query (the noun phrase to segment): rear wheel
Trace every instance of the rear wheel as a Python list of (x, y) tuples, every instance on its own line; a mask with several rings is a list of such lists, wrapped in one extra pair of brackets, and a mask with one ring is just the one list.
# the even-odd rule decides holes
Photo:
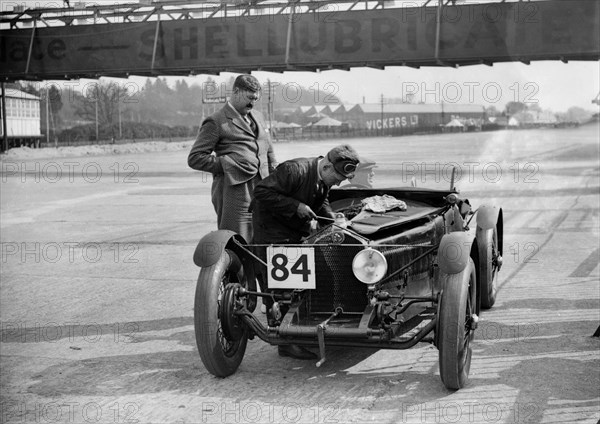
[(239, 270), (239, 262), (234, 253), (226, 250), (215, 264), (206, 268), (202, 268), (199, 276), (195, 295), (194, 314), (195, 333), (198, 350), (203, 364), (210, 373), (218, 377), (226, 377), (234, 373), (242, 361), (247, 346), (247, 333), (245, 327), (232, 314), (235, 295), (232, 285)]
[(498, 235), (496, 225), (494, 228), (486, 230), (481, 239), (480, 260), (480, 281), (479, 286), (481, 302), (481, 308), (488, 309), (494, 305), (496, 299), (498, 272), (500, 268), (502, 261), (499, 250), (498, 243)]
[(445, 276), (443, 282), (443, 290), (439, 314), (438, 341), (440, 375), (445, 386), (450, 389), (460, 389), (467, 384), (471, 361), (472, 351), (470, 344), (474, 336), (474, 331), (477, 325), (476, 304), (476, 275), (474, 262), (470, 258), (467, 266), (462, 272)]

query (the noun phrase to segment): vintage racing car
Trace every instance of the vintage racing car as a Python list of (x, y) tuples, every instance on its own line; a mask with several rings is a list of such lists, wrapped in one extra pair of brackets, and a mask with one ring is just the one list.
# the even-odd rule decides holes
[[(336, 189), (330, 191), (329, 201), (338, 218), (321, 228), (297, 245), (250, 246), (240, 235), (224, 230), (211, 232), (201, 239), (194, 253), (194, 262), (201, 268), (195, 295), (194, 316), (196, 340), (201, 359), (208, 371), (216, 376), (225, 377), (234, 373), (242, 361), (249, 338), (257, 337), (273, 345), (293, 344), (318, 347), (320, 355), (317, 367), (326, 360), (326, 346), (349, 346), (391, 349), (407, 349), (420, 342), (431, 342), (439, 349), (439, 370), (444, 386), (457, 390), (467, 384), (472, 352), (471, 344), (477, 326), (480, 309), (490, 308), (495, 303), (497, 274), (502, 264), (503, 238), (502, 208), (484, 205), (474, 209), (455, 189), (445, 190), (408, 187), (395, 189)], [(253, 314), (258, 297), (273, 297), (273, 310), (286, 312), (266, 323)], [(267, 270), (269, 293), (258, 292), (255, 276), (256, 265)], [(260, 259), (256, 249), (266, 249), (266, 262)], [(384, 209), (369, 208), (369, 198)], [(385, 208), (391, 198), (394, 208)]]

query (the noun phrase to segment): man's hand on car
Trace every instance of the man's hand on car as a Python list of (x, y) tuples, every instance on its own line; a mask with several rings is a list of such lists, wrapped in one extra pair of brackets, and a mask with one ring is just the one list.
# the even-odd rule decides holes
[(317, 218), (317, 216), (313, 210), (307, 205), (303, 203), (299, 203), (298, 207), (297, 208), (297, 215), (301, 218), (306, 220), (315, 219)]

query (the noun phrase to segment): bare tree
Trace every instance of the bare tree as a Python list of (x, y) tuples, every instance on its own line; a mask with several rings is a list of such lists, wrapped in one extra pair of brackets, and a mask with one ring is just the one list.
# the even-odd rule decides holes
[(77, 106), (77, 114), (82, 118), (91, 121), (97, 121), (101, 125), (112, 125), (118, 121), (118, 114), (119, 102), (123, 100), (126, 94), (126, 90), (114, 82), (101, 82), (99, 81), (95, 84), (89, 85), (83, 95), (83, 101)]
[(123, 103), (127, 95), (127, 90), (115, 82), (111, 82), (97, 81), (97, 84), (92, 84), (87, 86), (82, 99), (79, 103), (76, 109), (77, 115), (86, 120), (95, 122), (98, 128), (106, 128), (111, 134), (113, 138), (116, 137), (115, 130), (119, 121), (120, 103)]

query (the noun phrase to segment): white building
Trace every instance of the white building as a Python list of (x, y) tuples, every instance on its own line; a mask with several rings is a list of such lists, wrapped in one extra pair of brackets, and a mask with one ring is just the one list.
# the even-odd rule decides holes
[[(41, 123), (40, 112), (40, 98), (16, 89), (5, 89), (2, 100), (6, 100), (5, 106), (6, 112), (6, 132), (8, 140), (8, 148), (15, 146), (26, 145), (37, 145), (42, 136), (40, 127)], [(0, 138), (4, 140), (4, 118), (1, 112), (5, 109), (0, 107), (0, 116), (2, 120), (0, 127)]]

